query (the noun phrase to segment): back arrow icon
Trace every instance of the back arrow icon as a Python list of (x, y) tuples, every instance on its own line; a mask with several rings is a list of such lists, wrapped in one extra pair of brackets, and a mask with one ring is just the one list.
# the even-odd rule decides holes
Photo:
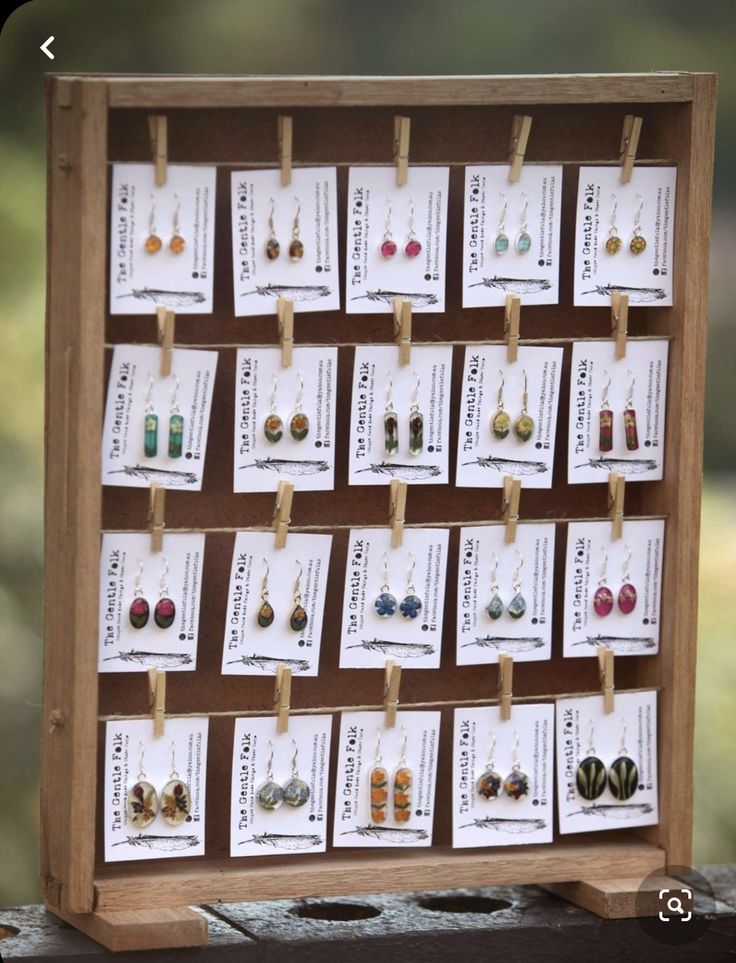
[(48, 49), (50, 44), (55, 40), (54, 36), (50, 36), (40, 47), (40, 50), (51, 60), (55, 59), (55, 55)]

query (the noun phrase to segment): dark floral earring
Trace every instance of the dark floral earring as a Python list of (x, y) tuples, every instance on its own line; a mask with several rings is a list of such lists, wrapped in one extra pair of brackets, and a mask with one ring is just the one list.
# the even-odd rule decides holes
[(522, 553), (517, 550), (518, 562), (517, 566), (512, 575), (512, 586), (513, 596), (507, 607), (508, 614), (514, 619), (518, 619), (522, 618), (526, 611), (526, 602), (521, 590), (522, 583), (521, 576), (521, 571), (524, 559)]
[(302, 572), (302, 568), (301, 564), (298, 560), (296, 563), (299, 569), (295, 583), (293, 600), (295, 604), (290, 616), (290, 628), (296, 632), (301, 632), (306, 628), (308, 620), (307, 613), (302, 604), (302, 599), (300, 587), (300, 583)]
[(608, 553), (606, 549), (602, 547), (602, 560), (597, 590), (594, 592), (593, 603), (594, 611), (598, 616), (603, 617), (609, 615), (613, 608), (614, 601), (613, 594), (607, 583), (607, 567)]
[(630, 580), (630, 564), (632, 553), (630, 546), (625, 546), (626, 554), (623, 567), (622, 584), (618, 596), (618, 606), (621, 612), (626, 615), (634, 611), (637, 603), (637, 592), (635, 587)]
[(161, 814), (167, 824), (176, 827), (189, 820), (191, 811), (191, 795), (187, 784), (181, 780), (176, 769), (175, 750), (175, 743), (171, 742), (171, 771), (169, 780), (161, 791)]
[(625, 743), (626, 737), (626, 724), (622, 719), (622, 730), (621, 743), (618, 756), (611, 765), (608, 774), (608, 787), (616, 800), (623, 801), (630, 799), (637, 792), (639, 779), (638, 769), (634, 761), (628, 756)]
[(518, 734), (515, 730), (513, 736), (514, 739), (513, 762), (511, 771), (504, 780), (503, 787), (505, 795), (513, 799), (518, 800), (527, 796), (530, 788), (528, 775), (522, 771), (519, 759), (519, 739)]
[(144, 598), (141, 582), (143, 570), (143, 564), (139, 559), (138, 564), (138, 571), (136, 575), (135, 582), (134, 597), (129, 608), (129, 620), (133, 628), (140, 629), (146, 625), (149, 619), (150, 613), (150, 607), (148, 601)]
[(300, 202), (296, 197), (297, 209), (294, 219), (292, 231), (292, 239), (289, 248), (289, 256), (292, 262), (298, 262), (304, 257), (304, 247), (303, 243), (300, 239)]
[(416, 456), (422, 453), (423, 447), (423, 416), (420, 410), (418, 402), (418, 396), (420, 385), (420, 381), (419, 377), (415, 372), (414, 377), (416, 379), (411, 398), (411, 403), (409, 415), (409, 451), (410, 455)]
[(166, 629), (170, 627), (174, 621), (176, 613), (176, 607), (174, 602), (168, 595), (168, 591), (167, 577), (169, 569), (168, 559), (163, 556), (164, 570), (160, 580), (160, 597), (154, 609), (154, 621), (159, 628)]
[(304, 381), (302, 376), (298, 373), (297, 378), (297, 392), (294, 413), (290, 419), (289, 428), (292, 438), (298, 441), (304, 440), (308, 436), (310, 426), (308, 417), (303, 410), (303, 393)]
[(415, 593), (415, 588), (413, 584), (413, 574), (415, 566), (415, 559), (412, 553), (409, 554), (410, 562), (406, 594), (400, 605), (400, 612), (403, 617), (409, 619), (414, 619), (418, 616), (422, 609), (422, 601)]
[(139, 743), (140, 751), (139, 770), (136, 783), (132, 786), (127, 795), (126, 806), (127, 818), (131, 825), (140, 830), (147, 828), (155, 819), (159, 810), (159, 803), (158, 796), (154, 787), (147, 779), (144, 769), (144, 748), (142, 743)]
[(275, 206), (274, 200), (270, 198), (270, 209), (268, 221), (268, 236), (265, 248), (266, 257), (270, 261), (277, 259), (280, 252), (280, 245), (275, 232), (274, 220)]
[(397, 598), (389, 591), (388, 572), (387, 553), (383, 552), (383, 581), (380, 592), (374, 602), (374, 607), (378, 615), (383, 618), (388, 618), (395, 614), (397, 606)]
[(270, 397), (269, 412), (264, 422), (264, 435), (267, 441), (274, 444), (281, 440), (283, 433), (283, 422), (277, 411), (276, 396), (278, 381), (276, 375), (273, 373), (273, 385)]
[(501, 792), (503, 780), (501, 776), (495, 769), (495, 764), (494, 760), (496, 739), (494, 732), (490, 732), (490, 745), (485, 770), (477, 780), (476, 787), (478, 794), (483, 798), (489, 800), (494, 800), (498, 798)]
[(284, 800), (284, 792), (282, 787), (273, 779), (273, 749), (272, 742), (268, 741), (269, 754), (266, 767), (266, 780), (259, 788), (256, 793), (256, 800), (261, 807), (268, 811), (274, 811), (280, 808)]
[(586, 757), (578, 765), (576, 771), (576, 788), (581, 797), (591, 801), (599, 798), (606, 788), (606, 769), (604, 764), (596, 754), (593, 739), (594, 726), (591, 719), (590, 724), (588, 744)]
[(268, 627), (274, 622), (274, 610), (269, 600), (268, 582), (269, 572), (269, 567), (268, 562), (264, 557), (263, 561), (265, 568), (260, 596), (261, 604), (258, 610), (257, 619), (257, 624), (262, 628)]
[(384, 453), (387, 457), (393, 455), (398, 449), (399, 442), (398, 433), (398, 418), (394, 407), (394, 403), (392, 393), (392, 376), (389, 370), (388, 377), (385, 408), (383, 417), (384, 427)]
[(283, 801), (288, 805), (295, 808), (299, 808), (306, 804), (310, 797), (310, 788), (308, 783), (300, 778), (297, 766), (298, 746), (295, 740), (292, 740), (293, 746), (293, 755), (291, 765), (291, 777), (283, 788)]
[(486, 610), (487, 615), (491, 620), (496, 621), (502, 616), (504, 609), (503, 602), (498, 592), (498, 583), (497, 574), (499, 561), (497, 555), (493, 552), (493, 566), (491, 574), (491, 581), (490, 592), (491, 598)]

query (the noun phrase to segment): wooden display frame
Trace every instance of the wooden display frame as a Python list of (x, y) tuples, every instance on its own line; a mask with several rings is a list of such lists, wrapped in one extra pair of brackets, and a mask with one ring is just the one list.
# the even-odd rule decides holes
[[(113, 949), (194, 945), (206, 941), (206, 921), (189, 906), (224, 901), (495, 884), (585, 882), (567, 893), (601, 911), (594, 880), (631, 882), (666, 864), (687, 864), (691, 856), (694, 690), (708, 262), (716, 78), (710, 74), (654, 73), (637, 75), (415, 78), (309, 78), (52, 75), (47, 78), (48, 148), (48, 235), (45, 638), (42, 778), (41, 877), (47, 908)], [(450, 789), (439, 785), (433, 847), (414, 851), (334, 850), (315, 856), (228, 858), (229, 781), (233, 715), (272, 712), (273, 679), (219, 676), (228, 567), (235, 530), (270, 526), (274, 496), (232, 494), (233, 371), (237, 344), (278, 344), (275, 315), (234, 319), (232, 307), (228, 170), (246, 166), (279, 166), (277, 118), (286, 112), (293, 118), (293, 164), (337, 164), (342, 280), (347, 166), (391, 162), (394, 116), (411, 116), (410, 164), (450, 164), (447, 308), (444, 314), (414, 317), (414, 341), (503, 342), (503, 309), (461, 308), (462, 168), (468, 163), (507, 162), (514, 115), (532, 116), (525, 161), (564, 164), (560, 304), (521, 309), (521, 343), (551, 340), (566, 347), (553, 490), (521, 491), (521, 518), (588, 519), (607, 517), (606, 485), (567, 485), (565, 456), (570, 342), (610, 336), (610, 308), (572, 308), (572, 236), (577, 168), (581, 163), (618, 163), (623, 119), (633, 113), (642, 118), (637, 163), (677, 163), (674, 307), (641, 306), (629, 311), (628, 337), (670, 337), (665, 480), (627, 485), (626, 515), (667, 518), (660, 654), (616, 659), (616, 687), (659, 689), (659, 824), (653, 827), (558, 837), (551, 844), (454, 851), (450, 847)], [(198, 671), (169, 678), (167, 711), (210, 713), (207, 857), (104, 865), (101, 855), (101, 738), (105, 716), (150, 716), (145, 672), (97, 676), (97, 636), (100, 531), (146, 529), (149, 493), (140, 489), (100, 487), (100, 460), (106, 360), (113, 342), (156, 342), (156, 316), (109, 316), (107, 305), (109, 162), (152, 160), (147, 117), (154, 113), (168, 117), (168, 160), (218, 165), (214, 314), (176, 317), (176, 344), (218, 348), (220, 354), (203, 492), (170, 492), (166, 504), (166, 531), (195, 527), (208, 534)], [(432, 703), (442, 708), (439, 771), (449, 768), (452, 705), (496, 702), (497, 670), (455, 666), (452, 639), (458, 522), (502, 521), (499, 492), (438, 486), (408, 492), (407, 523), (452, 526), (442, 668), (403, 673), (401, 707)], [(295, 492), (291, 528), (321, 526), (335, 533), (329, 580), (342, 585), (348, 527), (388, 524), (385, 488), (347, 488), (346, 422), (337, 427), (336, 493)], [(321, 693), (330, 692), (328, 711), (357, 704), (381, 706), (383, 672), (337, 670), (338, 605), (326, 610), (320, 676), (293, 681), (292, 712), (324, 706)], [(514, 697), (530, 699), (599, 689), (595, 659), (562, 660), (560, 642), (563, 538), (557, 538), (553, 659), (516, 666)], [(294, 343), (339, 343), (338, 412), (349, 399), (353, 344), (393, 340), (392, 316), (337, 313), (296, 315)], [(458, 399), (463, 349), (454, 349), (453, 410)]]

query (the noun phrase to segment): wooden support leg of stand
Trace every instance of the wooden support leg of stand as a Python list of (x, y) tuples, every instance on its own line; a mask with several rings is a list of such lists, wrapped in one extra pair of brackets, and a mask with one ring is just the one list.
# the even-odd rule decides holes
[[(622, 878), (606, 880), (582, 881), (548, 884), (544, 888), (562, 898), (590, 911), (604, 919), (626, 919), (641, 916), (656, 916), (663, 907), (659, 897), (660, 891), (664, 889), (674, 890), (679, 896), (684, 884), (677, 880), (664, 876), (645, 880)], [(687, 898), (682, 898), (682, 906), (687, 909)]]
[(148, 909), (135, 911), (101, 912), (78, 914), (47, 905), (50, 911), (94, 940), (113, 952), (173, 948), (197, 947), (206, 944), (208, 936), (208, 922), (205, 916), (187, 907)]

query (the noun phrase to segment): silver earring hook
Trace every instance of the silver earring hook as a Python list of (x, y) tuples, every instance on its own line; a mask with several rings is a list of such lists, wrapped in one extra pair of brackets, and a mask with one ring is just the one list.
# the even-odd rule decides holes
[(487, 769), (494, 769), (495, 759), (495, 754), (496, 740), (495, 731), (491, 730), (489, 734), (489, 749), (487, 757)]
[(297, 391), (295, 405), (295, 409), (296, 413), (302, 413), (302, 406), (304, 382), (303, 376), (299, 372), (297, 375)]
[(266, 766), (267, 774), (267, 780), (270, 781), (273, 779), (273, 744), (269, 739), (268, 744), (268, 749), (269, 753)]
[(406, 728), (402, 726), (402, 744), (401, 748), (399, 761), (398, 765), (401, 767), (406, 765), (406, 752), (407, 746), (408, 736)]
[(383, 583), (381, 587), (382, 592), (388, 592), (389, 588), (388, 575), (388, 561), (387, 554), (385, 551), (383, 554)]
[(301, 207), (299, 199), (295, 198), (297, 205), (297, 210), (294, 219), (294, 223), (293, 227), (292, 234), (293, 239), (297, 239), (299, 235), (300, 211)]
[(382, 764), (381, 746), (382, 740), (382, 733), (380, 727), (377, 727), (376, 731), (377, 733), (377, 737), (376, 748), (374, 758), (374, 765), (378, 766)]
[(500, 383), (498, 390), (497, 397), (497, 406), (499, 411), (503, 411), (503, 393), (505, 382), (505, 377), (503, 369), (499, 369)]
[(270, 398), (270, 414), (276, 414), (277, 407), (276, 406), (276, 395), (277, 391), (278, 381), (277, 375), (273, 372), (272, 377), (273, 380), (271, 393)]
[(144, 567), (142, 560), (138, 560), (138, 569), (137, 573), (135, 577), (135, 584), (134, 595), (140, 598), (143, 594), (143, 590), (141, 584)]
[(298, 745), (295, 739), (292, 739), (293, 753), (291, 762), (291, 766), (292, 776), (294, 777), (298, 776), (297, 758), (298, 756)]
[(633, 372), (629, 368), (628, 375), (630, 379), (630, 382), (628, 386), (627, 391), (625, 402), (625, 407), (630, 408), (632, 404), (633, 400), (633, 394), (635, 382), (635, 376)]
[(144, 746), (142, 740), (139, 743), (139, 762), (138, 781), (142, 780), (146, 774), (144, 768), (144, 755), (145, 751)]
[(630, 564), (632, 556), (632, 550), (630, 546), (626, 544), (625, 549), (625, 557), (623, 567), (623, 572), (622, 579), (625, 584), (630, 581)]
[(622, 726), (621, 740), (620, 747), (620, 755), (627, 755), (626, 738), (627, 728), (626, 721), (623, 717), (621, 720)]
[(151, 209), (149, 217), (149, 234), (154, 235), (156, 234), (155, 211), (156, 211), (155, 196), (152, 191), (151, 196)]
[(407, 594), (414, 594), (414, 590), (413, 577), (415, 566), (415, 556), (411, 553), (409, 553), (410, 565), (409, 563), (408, 577)]
[(385, 410), (389, 412), (393, 411), (393, 407), (394, 407), (392, 391), (393, 387), (393, 383), (392, 374), (389, 369), (387, 381), (386, 400)]
[(519, 759), (519, 744), (520, 744), (518, 731), (514, 730), (513, 733), (512, 767), (513, 771), (519, 771), (521, 767)]
[(263, 601), (267, 600), (269, 596), (268, 587), (268, 582), (270, 571), (269, 561), (265, 558), (263, 558), (263, 562), (265, 566), (265, 572), (262, 581), (261, 598)]
[(177, 400), (178, 393), (180, 385), (180, 379), (176, 374), (172, 374), (175, 380), (175, 384), (174, 391), (172, 395), (171, 404), (171, 414), (177, 414), (179, 411)]
[(606, 580), (608, 556), (608, 552), (606, 548), (602, 546), (601, 552), (602, 556), (602, 560), (600, 568), (599, 583), (598, 581), (599, 586), (603, 586), (606, 584)]
[(523, 202), (522, 208), (520, 216), (520, 229), (522, 232), (526, 231), (527, 226), (527, 222), (528, 198), (526, 194), (522, 192), (522, 196)]
[(416, 380), (413, 389), (411, 397), (411, 404), (410, 409), (413, 414), (419, 411), (418, 399), (418, 395), (421, 382), (419, 375), (413, 371), (413, 375)]
[(507, 197), (505, 193), (501, 192), (500, 191), (499, 195), (502, 201), (502, 207), (498, 222), (497, 228), (498, 232), (502, 231), (505, 225), (505, 221), (507, 210)]
[(296, 559), (296, 564), (298, 567), (298, 573), (294, 585), (294, 598), (295, 604), (300, 604), (301, 600), (300, 583), (303, 572), (302, 566), (300, 561)]
[(634, 222), (635, 228), (639, 228), (640, 224), (641, 213), (644, 205), (644, 200), (641, 194), (637, 194), (636, 196), (638, 203), (638, 207), (635, 213), (634, 218)]
[(152, 372), (148, 372), (148, 377), (149, 381), (146, 393), (145, 400), (145, 408), (147, 412), (153, 412), (152, 399), (152, 394), (154, 383), (154, 379), (151, 373)]
[(168, 592), (167, 578), (169, 571), (169, 562), (167, 556), (161, 556), (164, 564), (164, 569), (159, 582), (160, 592), (163, 596)]
[(589, 719), (589, 729), (588, 748), (587, 750), (588, 754), (593, 755), (595, 754), (594, 738), (594, 725), (592, 719)]
[(414, 218), (415, 210), (414, 203), (413, 199), (410, 199), (409, 229), (408, 236), (408, 240), (412, 240), (415, 238), (414, 223)]
[(523, 393), (522, 410), (522, 414), (527, 414), (528, 398), (528, 380), (527, 373), (525, 369), (523, 369), (524, 389)]
[(609, 391), (611, 384), (611, 378), (609, 372), (606, 370), (604, 370), (604, 378), (607, 379), (603, 388), (602, 397), (602, 407), (606, 409), (609, 407)]
[(499, 561), (497, 554), (494, 552), (492, 555), (493, 565), (492, 563), (491, 578), (491, 588), (493, 592), (498, 589), (497, 577)]
[(518, 557), (518, 562), (512, 577), (512, 584), (514, 592), (518, 592), (521, 586), (521, 577), (520, 575), (524, 560), (523, 554), (517, 549), (516, 554)]
[(175, 192), (174, 196), (176, 204), (173, 219), (173, 230), (174, 234), (179, 234), (179, 218), (181, 203), (179, 194)]
[(172, 779), (179, 779), (179, 774), (176, 768), (175, 748), (176, 749), (174, 741), (171, 741), (171, 773), (170, 775)]
[(611, 214), (611, 228), (615, 227), (616, 223), (617, 209), (617, 197), (615, 193), (612, 193), (611, 196), (612, 207)]

